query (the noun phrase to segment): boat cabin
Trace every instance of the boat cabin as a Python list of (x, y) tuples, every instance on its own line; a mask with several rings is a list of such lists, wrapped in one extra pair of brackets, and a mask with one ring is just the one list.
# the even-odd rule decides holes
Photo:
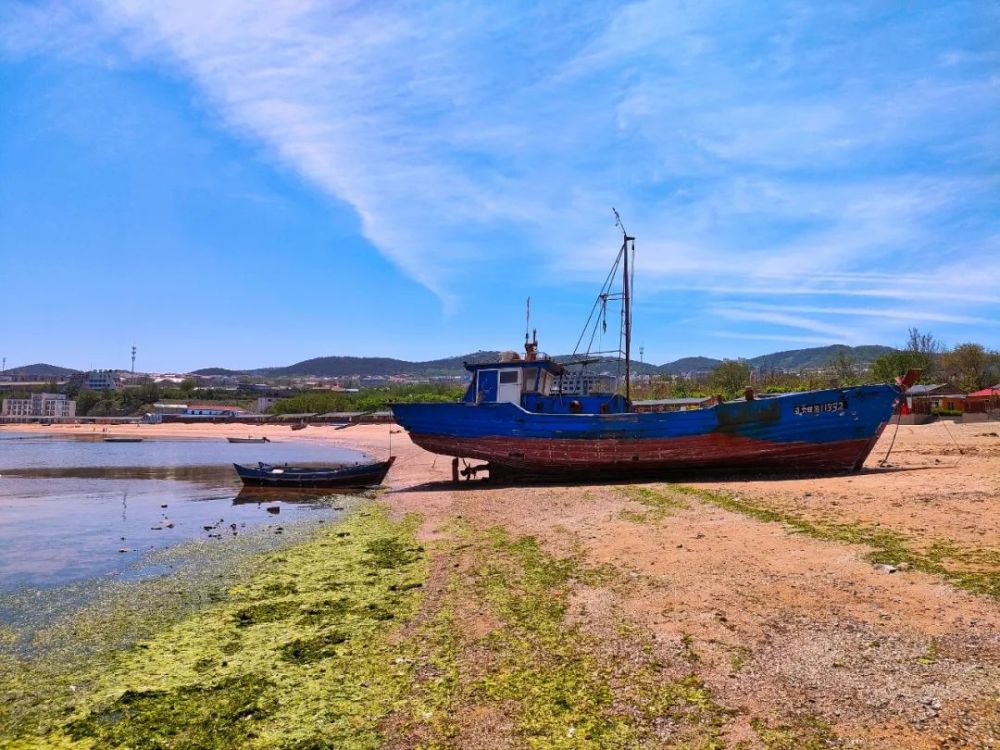
[(530, 412), (557, 414), (585, 414), (618, 413), (629, 411), (627, 403), (622, 396), (615, 393), (583, 395), (563, 395), (559, 386), (561, 378), (566, 372), (566, 367), (546, 357), (536, 358), (530, 348), (523, 359), (514, 352), (505, 352), (497, 363), (465, 363), (466, 368), (471, 374), (471, 381), (463, 399), (464, 403), (475, 405), (502, 403), (512, 403)]

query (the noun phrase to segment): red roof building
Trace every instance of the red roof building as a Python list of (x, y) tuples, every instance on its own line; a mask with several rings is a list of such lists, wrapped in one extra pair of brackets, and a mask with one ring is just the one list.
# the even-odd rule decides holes
[(968, 394), (967, 399), (967, 411), (977, 413), (987, 412), (996, 410), (1000, 410), (1000, 388), (987, 388)]

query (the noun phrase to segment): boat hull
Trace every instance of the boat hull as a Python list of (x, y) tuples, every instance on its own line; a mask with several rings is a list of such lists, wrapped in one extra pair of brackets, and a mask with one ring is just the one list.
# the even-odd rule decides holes
[(275, 467), (264, 465), (257, 468), (234, 464), (238, 476), (245, 485), (264, 487), (291, 488), (332, 488), (363, 487), (379, 485), (384, 479), (396, 458), (390, 457), (387, 461), (360, 466), (325, 469), (282, 468), (278, 471), (274, 471)]
[(398, 422), (409, 431), (414, 443), (434, 453), (488, 461), (492, 476), (565, 476), (588, 477), (643, 476), (682, 471), (757, 471), (803, 473), (851, 472), (860, 469), (892, 414), (900, 393), (893, 386), (865, 386), (856, 388), (817, 391), (722, 404), (712, 408), (684, 412), (608, 414), (536, 414), (511, 404), (401, 404), (392, 406)]

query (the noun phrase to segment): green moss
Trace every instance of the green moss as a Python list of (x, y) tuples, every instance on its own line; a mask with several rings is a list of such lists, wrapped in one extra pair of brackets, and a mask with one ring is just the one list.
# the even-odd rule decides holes
[[(142, 644), (91, 665), (100, 675), (73, 696), (73, 702), (46, 723), (14, 728), (24, 745), (113, 748), (377, 748), (382, 742), (381, 723), (406, 696), (411, 677), (409, 644), (392, 636), (396, 622), (410, 619), (419, 606), (428, 560), (414, 539), (415, 517), (400, 524), (391, 522), (381, 505), (320, 532), (311, 540), (255, 561), (252, 569), (262, 571), (229, 591), (226, 599), (165, 628)], [(53, 685), (50, 699), (57, 703), (65, 683)], [(330, 580), (336, 580), (337, 596), (330, 596)]]
[(188, 685), (166, 690), (127, 690), (115, 699), (67, 725), (67, 734), (74, 740), (97, 739), (101, 747), (182, 748), (224, 748), (236, 746), (253, 732), (248, 727), (259, 723), (270, 715), (276, 703), (273, 683), (257, 674), (243, 674), (206, 685)]
[(748, 647), (742, 646), (734, 646), (729, 655), (730, 664), (732, 673), (736, 674), (740, 672), (746, 664), (747, 658), (751, 656), (752, 652)]
[[(453, 541), (438, 543), (436, 555), (448, 576), (444, 585), (438, 588), (420, 626), (409, 637), (418, 666), (412, 689), (392, 720), (397, 744), (408, 747), (433, 748), (468, 746), (469, 737), (460, 733), (470, 725), (487, 726), (497, 743), (522, 748), (577, 748), (670, 747), (707, 750), (723, 747), (720, 730), (731, 714), (715, 702), (708, 687), (681, 661), (669, 669), (658, 660), (647, 630), (612, 615), (599, 633), (588, 628), (582, 609), (569, 610), (577, 586), (607, 583), (610, 571), (588, 567), (579, 553), (562, 558), (546, 553), (533, 537), (513, 538), (499, 528), (482, 533), (462, 523), (451, 523), (447, 530)], [(478, 621), (473, 628), (466, 620), (471, 617)], [(669, 731), (668, 742), (660, 732)]]
[(649, 512), (639, 513), (627, 509), (620, 512), (619, 516), (624, 519), (639, 523), (654, 523), (672, 514), (674, 510), (685, 509), (689, 507), (688, 503), (679, 497), (668, 495), (651, 488), (639, 486), (629, 486), (619, 488), (629, 499), (650, 508)]
[(666, 678), (660, 665), (638, 644), (639, 663), (627, 665), (605, 657), (606, 645), (565, 617), (573, 582), (584, 576), (579, 557), (559, 559), (543, 553), (534, 537), (511, 540), (499, 529), (490, 533), (490, 545), (479, 554), (478, 589), (504, 623), (485, 639), (496, 661), (497, 667), (475, 687), (485, 699), (516, 707), (516, 728), (524, 744), (530, 747), (625, 747), (653, 741), (656, 724), (665, 720), (675, 723), (677, 746), (710, 748), (720, 746), (719, 731), (728, 713), (714, 702), (707, 687), (693, 674), (675, 681)]
[(940, 658), (940, 650), (936, 640), (931, 640), (924, 654), (916, 659), (919, 664), (929, 665), (934, 663)]
[(766, 750), (824, 750), (828, 748), (838, 746), (837, 739), (828, 725), (815, 717), (804, 717), (793, 724), (783, 724), (770, 728), (764, 720), (756, 719), (751, 720), (751, 726), (758, 735), (763, 745)]
[(264, 623), (279, 621), (287, 618), (297, 605), (294, 601), (266, 601), (238, 609), (233, 615), (233, 621), (237, 627), (247, 627)]
[(865, 557), (871, 562), (897, 565), (906, 562), (914, 570), (941, 576), (955, 586), (977, 593), (1000, 598), (1000, 550), (964, 548), (949, 540), (937, 540), (926, 546), (898, 532), (883, 527), (859, 523), (841, 524), (810, 520), (792, 513), (767, 506), (761, 501), (709, 490), (679, 485), (669, 485), (659, 491), (666, 496), (677, 495), (696, 499), (764, 522), (781, 523), (791, 532), (803, 534), (821, 540), (864, 545), (874, 548)]
[(686, 660), (693, 664), (700, 662), (700, 657), (694, 648), (694, 639), (689, 633), (683, 633), (681, 639), (681, 644), (684, 656)]
[(340, 631), (333, 631), (326, 633), (322, 633), (310, 638), (297, 638), (285, 644), (279, 648), (282, 658), (288, 661), (298, 663), (308, 663), (331, 657), (336, 656), (336, 646), (348, 640), (348, 636)]

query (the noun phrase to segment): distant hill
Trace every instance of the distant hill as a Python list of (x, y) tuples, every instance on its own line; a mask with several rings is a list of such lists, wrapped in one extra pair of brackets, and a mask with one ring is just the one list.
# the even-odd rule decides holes
[(657, 369), (659, 373), (675, 375), (693, 372), (705, 372), (713, 370), (722, 364), (722, 360), (705, 357), (698, 356), (679, 359), (673, 362), (662, 365)]
[(852, 347), (843, 345), (831, 345), (831, 346), (792, 350), (763, 355), (747, 360), (756, 368), (764, 370), (782, 369), (787, 370), (812, 369), (827, 367), (839, 352), (845, 352), (859, 363), (868, 363), (897, 350), (890, 347), (875, 345), (865, 345)]
[(61, 367), (43, 363), (37, 363), (14, 368), (8, 369), (5, 374), (17, 376), (30, 376), (42, 378), (58, 377), (67, 377), (80, 371), (74, 369)]
[[(331, 356), (314, 358), (283, 367), (268, 367), (249, 370), (234, 370), (222, 368), (205, 368), (193, 371), (193, 375), (216, 376), (312, 377), (380, 376), (384, 377), (405, 375), (419, 377), (458, 375), (464, 373), (463, 362), (480, 362), (497, 360), (499, 351), (479, 351), (459, 356), (420, 362), (378, 357)], [(873, 345), (852, 347), (841, 345), (786, 351), (763, 355), (747, 360), (754, 367), (760, 369), (783, 369), (794, 370), (826, 367), (839, 351), (845, 351), (858, 362), (869, 362), (895, 350), (889, 347)], [(678, 374), (712, 371), (723, 362), (719, 359), (697, 356), (683, 358), (660, 366), (633, 361), (632, 368), (636, 374)], [(617, 360), (604, 358), (588, 366), (592, 371), (616, 367)], [(571, 355), (555, 355), (556, 361), (568, 361)]]
[(283, 367), (270, 367), (239, 371), (222, 368), (204, 368), (190, 373), (195, 375), (216, 376), (233, 376), (254, 375), (270, 377), (343, 377), (355, 375), (384, 377), (403, 375), (423, 376), (452, 375), (464, 372), (463, 362), (489, 361), (498, 357), (499, 351), (480, 351), (460, 356), (421, 362), (414, 362), (392, 358), (374, 357), (332, 356), (314, 358)]

